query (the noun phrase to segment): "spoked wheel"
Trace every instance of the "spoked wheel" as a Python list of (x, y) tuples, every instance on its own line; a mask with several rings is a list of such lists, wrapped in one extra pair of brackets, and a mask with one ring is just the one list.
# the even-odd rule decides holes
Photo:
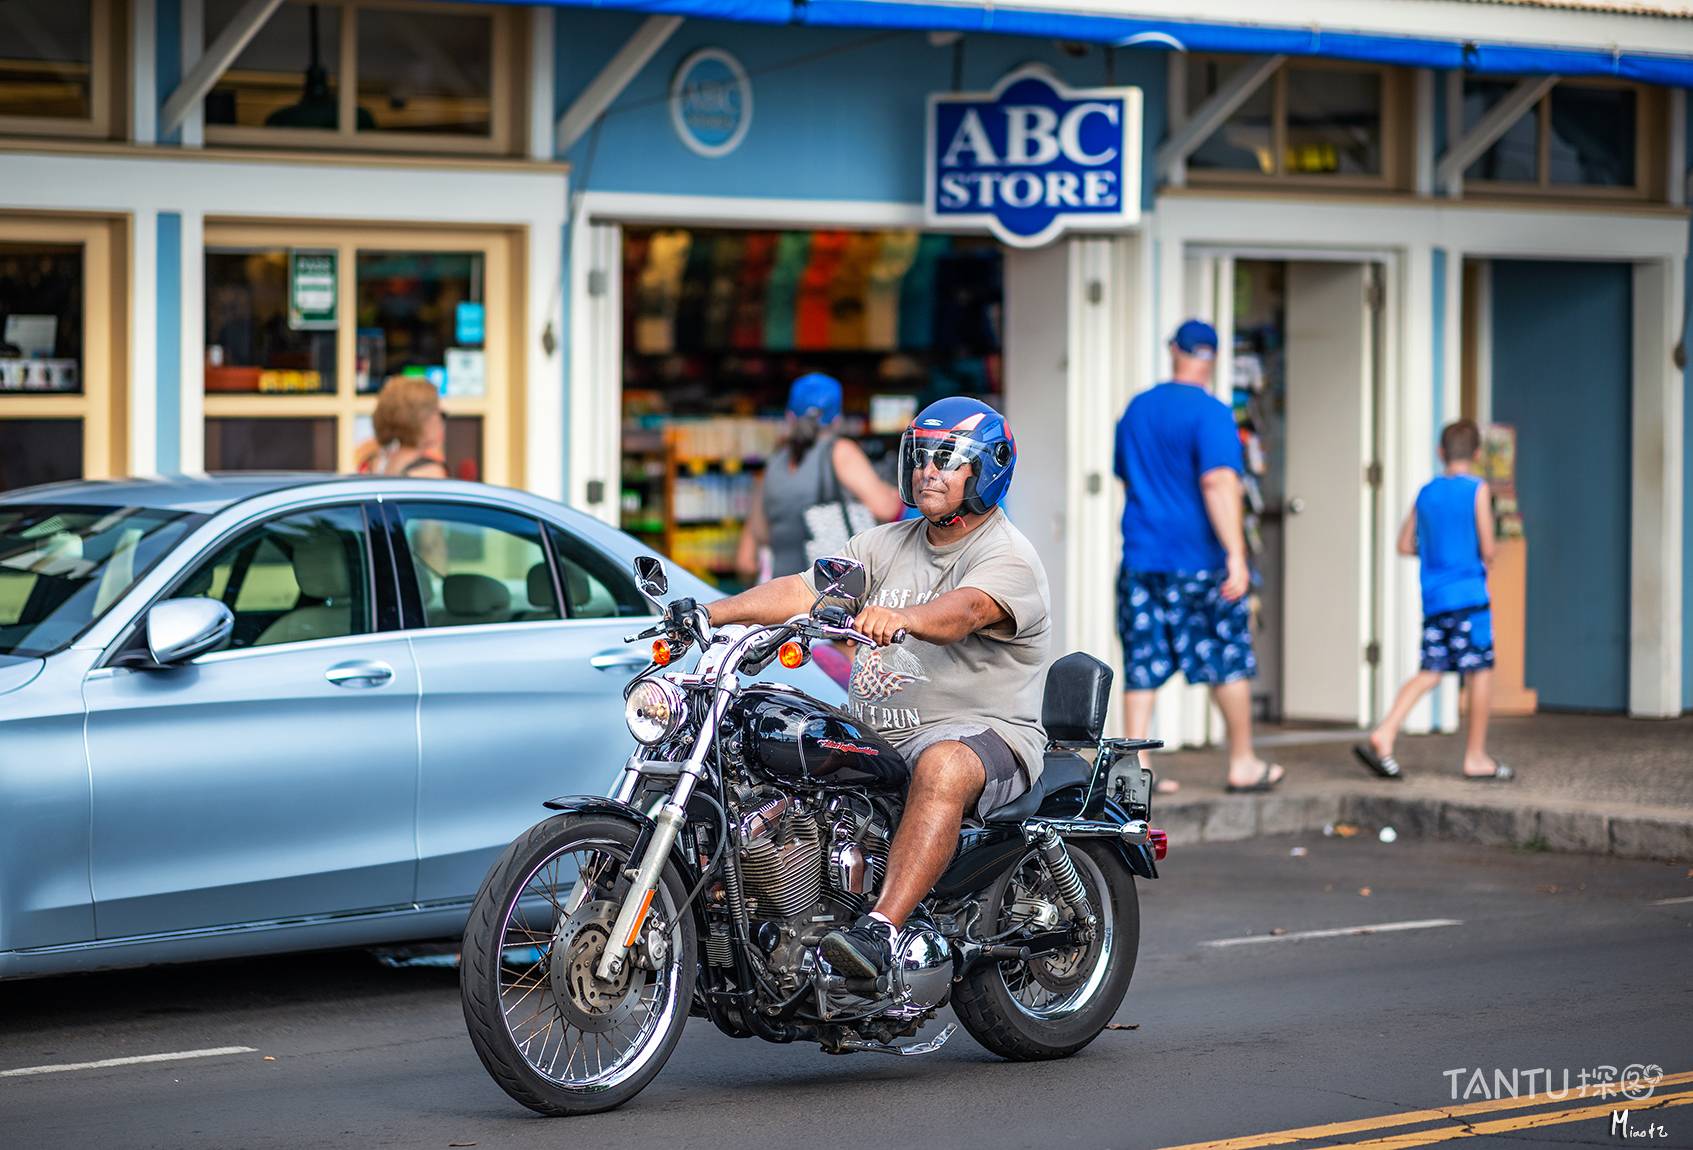
[[(952, 1001), (961, 1023), (987, 1049), (1012, 1060), (1037, 1060), (1066, 1056), (1087, 1045), (1105, 1028), (1126, 994), (1138, 952), (1139, 925), (1137, 897), (1132, 876), (1107, 845), (1074, 842), (1066, 846), (1098, 920), (1090, 940), (1069, 949), (1032, 956), (1027, 962), (1007, 961), (975, 968), (956, 988)], [(985, 892), (982, 935), (996, 934), (1025, 923), (1038, 931), (1069, 924), (1069, 917), (1035, 851), (1030, 850)]]
[(620, 820), (563, 815), (538, 824), (509, 847), (492, 868), (473, 906), (463, 942), (461, 993), (470, 1038), (485, 1066), (508, 1095), (548, 1116), (587, 1113), (616, 1107), (639, 1092), (659, 1071), (680, 1038), (694, 986), (696, 937), (691, 918), (678, 912), (686, 893), (682, 877), (667, 865), (641, 935), (618, 976), (608, 983), (595, 975), (630, 883), (624, 872), (631, 866), (637, 828)]

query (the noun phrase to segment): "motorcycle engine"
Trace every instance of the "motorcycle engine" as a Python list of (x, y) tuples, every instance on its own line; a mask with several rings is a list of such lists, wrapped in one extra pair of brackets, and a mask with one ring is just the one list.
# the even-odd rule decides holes
[(742, 809), (752, 811), (740, 819), (740, 870), (752, 917), (785, 920), (812, 912), (825, 891), (834, 896), (853, 896), (844, 902), (871, 900), (886, 874), (890, 832), (880, 813), (866, 800), (842, 797), (814, 800), (763, 788), (743, 796)]
[[(872, 905), (887, 872), (892, 817), (864, 795), (840, 792), (821, 798), (795, 795), (762, 786), (740, 792), (741, 810), (739, 867), (755, 943), (765, 952), (770, 972), (791, 991), (818, 974), (817, 944), (827, 931), (850, 923)], [(944, 937), (928, 923), (914, 918), (896, 940), (893, 979), (888, 991), (900, 1004), (893, 1013), (918, 1015), (945, 1000), (953, 970), (950, 949)], [(725, 946), (722, 965), (729, 965)]]

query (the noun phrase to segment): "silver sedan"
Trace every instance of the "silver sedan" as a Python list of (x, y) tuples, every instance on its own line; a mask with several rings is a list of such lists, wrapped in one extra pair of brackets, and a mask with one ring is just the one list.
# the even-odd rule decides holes
[[(523, 493), (458, 482), (266, 475), (53, 485), (0, 496), (0, 887), (0, 978), (295, 949), (383, 943), (456, 934), (491, 859), (560, 793), (601, 793), (633, 745), (623, 724), (621, 690), (648, 653), (622, 640), (654, 616), (631, 576), (640, 543), (584, 515)], [(838, 702), (841, 690), (810, 665), (784, 678)], [(673, 591), (710, 599), (710, 587), (676, 572)]]

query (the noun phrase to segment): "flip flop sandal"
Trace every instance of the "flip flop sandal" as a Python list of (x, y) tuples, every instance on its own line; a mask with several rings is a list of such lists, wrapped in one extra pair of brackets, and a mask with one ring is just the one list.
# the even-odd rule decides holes
[(1468, 781), (1487, 783), (1488, 782), (1505, 782), (1512, 781), (1515, 777), (1515, 772), (1511, 767), (1501, 762), (1496, 762), (1492, 773), (1477, 775), (1460, 772), (1462, 778)]
[(1285, 773), (1272, 781), (1271, 777), (1276, 768), (1276, 764), (1266, 763), (1261, 778), (1254, 783), (1243, 785), (1228, 783), (1225, 788), (1226, 793), (1234, 794), (1239, 793), (1263, 793), (1272, 791), (1285, 777)]
[(1359, 744), (1352, 747), (1354, 756), (1374, 773), (1381, 778), (1403, 781), (1404, 776), (1398, 763), (1392, 755), (1380, 756), (1368, 744)]

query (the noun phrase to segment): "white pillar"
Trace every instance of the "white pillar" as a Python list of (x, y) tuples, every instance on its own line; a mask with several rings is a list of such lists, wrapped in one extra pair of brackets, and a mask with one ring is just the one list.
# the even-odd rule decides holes
[(180, 435), (179, 471), (189, 473), (204, 471), (204, 302), (204, 218), (202, 212), (185, 210), (181, 214), (181, 307)]
[(1683, 257), (1636, 263), (1633, 277), (1632, 515), (1629, 713), (1637, 717), (1675, 717), (1681, 713), (1682, 690), (1683, 469), (1684, 465), (1683, 378), (1671, 355), (1682, 329)]
[(131, 240), (128, 263), (128, 282), (125, 295), (131, 305), (127, 356), (128, 362), (127, 429), (127, 468), (131, 475), (153, 474), (159, 471), (157, 413), (158, 320), (157, 313), (158, 262), (157, 258), (158, 212), (151, 208), (135, 210), (130, 217)]

